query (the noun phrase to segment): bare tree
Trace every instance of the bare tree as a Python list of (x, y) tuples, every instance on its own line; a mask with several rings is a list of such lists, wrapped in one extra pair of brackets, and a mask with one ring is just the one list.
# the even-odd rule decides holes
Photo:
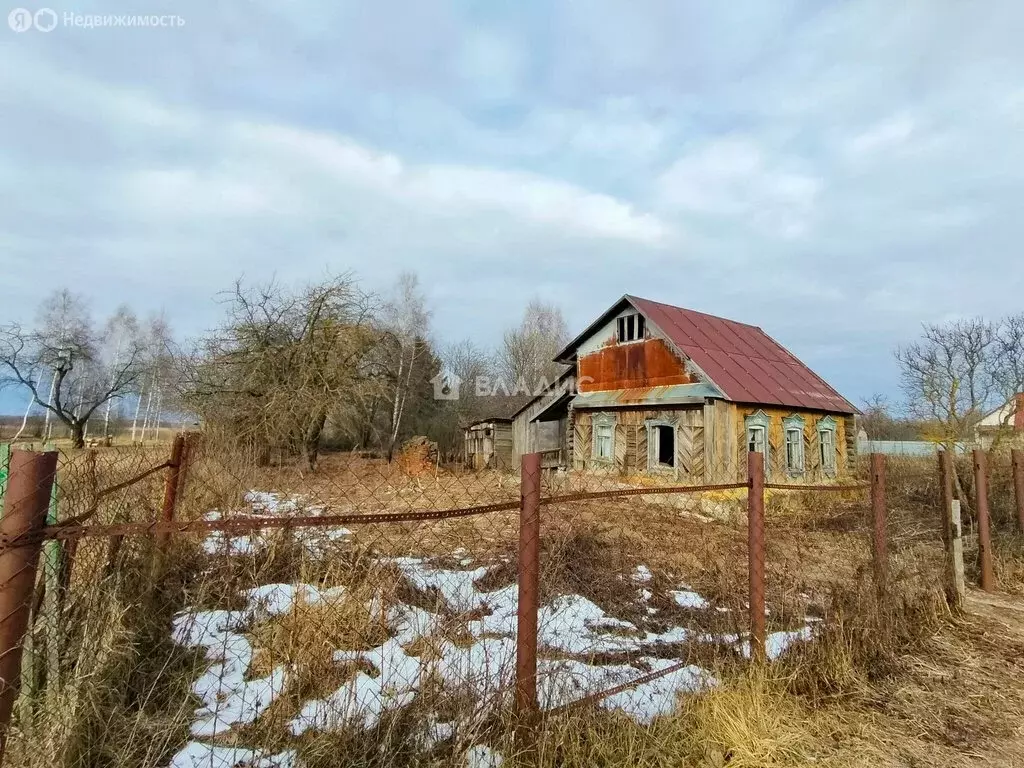
[(478, 395), (476, 381), (489, 381), (494, 377), (494, 356), (467, 339), (447, 346), (441, 353), (443, 375), (449, 377), (449, 384), (459, 383), (457, 398), (440, 401), (444, 416), (439, 425), (437, 437), (442, 450), (449, 458), (462, 450), (462, 428), (474, 421), (488, 415), (495, 407), (488, 395)]
[(387, 449), (388, 461), (392, 459), (409, 395), (423, 356), (430, 349), (426, 341), (429, 334), (430, 314), (416, 274), (407, 272), (400, 275), (392, 298), (386, 303), (383, 313), (383, 327), (388, 339), (390, 380), (390, 422)]
[[(165, 314), (162, 312), (157, 315), (151, 316), (147, 322), (144, 335), (146, 352), (145, 373), (141, 380), (144, 387), (148, 387), (145, 397), (146, 405), (139, 441), (144, 441), (148, 430), (153, 427), (158, 438), (165, 403), (164, 396), (168, 387), (173, 384), (175, 373), (173, 349), (173, 339), (169, 323)], [(136, 419), (143, 397), (140, 391), (140, 399), (136, 409)]]
[(895, 413), (892, 404), (887, 396), (876, 393), (861, 404), (861, 414), (857, 420), (860, 427), (864, 429), (870, 440), (894, 440), (898, 441), (919, 440), (927, 429), (927, 425), (921, 421), (908, 419), (903, 415)]
[(498, 354), (497, 370), (501, 383), (501, 388), (510, 398), (512, 408), (517, 407), (557, 378), (564, 369), (552, 360), (569, 340), (568, 328), (560, 309), (556, 306), (534, 298), (527, 306), (520, 325), (505, 332), (501, 349)]
[(137, 339), (129, 339), (122, 355), (115, 360), (104, 353), (105, 333), (95, 328), (83, 300), (65, 289), (50, 296), (41, 307), (35, 326), (27, 329), (14, 322), (0, 330), (0, 364), (7, 373), (2, 382), (26, 387), (35, 401), (69, 428), (74, 447), (83, 447), (86, 427), (94, 412), (109, 401), (123, 396), (133, 389), (141, 370), (142, 349)]
[[(133, 311), (126, 305), (122, 304), (108, 321), (104, 330), (104, 352), (110, 359), (115, 370), (119, 364), (123, 354), (127, 352), (134, 339), (139, 339), (139, 324)], [(110, 434), (110, 421), (111, 409), (114, 402), (113, 398), (107, 401), (104, 411), (104, 420), (103, 433), (105, 437)]]
[(991, 323), (980, 317), (943, 324), (925, 324), (921, 339), (896, 350), (895, 355), (901, 367), (902, 385), (912, 414), (937, 426), (939, 434), (934, 436), (951, 448), (953, 442), (967, 438), (992, 401), (996, 388), (992, 373), (995, 333)]
[(1004, 318), (997, 324), (993, 344), (993, 355), (992, 374), (999, 396), (1007, 403), (1013, 396), (1024, 392), (1024, 312)]
[(323, 428), (333, 408), (343, 408), (360, 384), (363, 368), (362, 361), (380, 342), (380, 334), (371, 323), (371, 298), (362, 292), (351, 275), (344, 274), (293, 291), (274, 282), (249, 289), (240, 280), (226, 298), (227, 318), (221, 327), (201, 340), (196, 350), (181, 359), (181, 392), (184, 403), (205, 422), (207, 428), (253, 450), (263, 460), (273, 448), (302, 455), (307, 466), (315, 470)]

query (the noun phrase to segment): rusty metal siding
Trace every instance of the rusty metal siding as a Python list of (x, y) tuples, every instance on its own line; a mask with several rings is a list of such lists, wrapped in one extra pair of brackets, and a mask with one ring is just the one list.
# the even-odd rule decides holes
[(686, 370), (685, 362), (678, 357), (662, 339), (650, 338), (640, 342), (615, 343), (614, 339), (595, 353), (579, 358), (579, 391), (584, 392), (617, 390), (694, 383), (698, 380)]

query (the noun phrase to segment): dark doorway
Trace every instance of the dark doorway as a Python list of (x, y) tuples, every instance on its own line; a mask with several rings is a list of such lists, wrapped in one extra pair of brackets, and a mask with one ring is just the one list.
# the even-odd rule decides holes
[(656, 437), (656, 460), (659, 465), (671, 467), (675, 467), (675, 429), (671, 426), (666, 426), (660, 425), (655, 427)]

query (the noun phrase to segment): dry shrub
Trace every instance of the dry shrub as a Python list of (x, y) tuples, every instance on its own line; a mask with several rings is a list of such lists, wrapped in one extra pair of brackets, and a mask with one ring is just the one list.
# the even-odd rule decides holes
[(1000, 591), (1008, 592), (1014, 594), (1024, 594), (1024, 534), (1005, 532), (993, 537), (993, 558), (996, 580)]
[(749, 673), (728, 681), (702, 695), (687, 698), (681, 716), (686, 726), (685, 733), (690, 755), (709, 767), (727, 765), (731, 768), (766, 768), (770, 766), (787, 766), (802, 763), (807, 756), (812, 737), (806, 726), (807, 713), (798, 700), (787, 693), (785, 681), (771, 676), (765, 669), (754, 667)]
[(173, 564), (164, 571), (159, 591), (153, 587), (153, 552), (147, 541), (137, 540), (120, 548), (116, 569), (95, 569), (91, 578), (78, 580), (69, 594), (57, 635), (61, 640), (60, 684), (45, 678), (46, 641), (53, 633), (52, 617), (42, 616), (30, 641), (30, 669), (40, 676), (36, 685), (24, 688), (9, 746), (8, 764), (40, 768), (58, 765), (63, 767), (163, 765), (185, 740), (195, 707), (190, 684), (205, 666), (201, 654), (174, 646), (168, 630), (185, 581), (192, 575)]
[(621, 713), (594, 708), (563, 713), (546, 720), (540, 737), (538, 765), (563, 768), (595, 766), (695, 766), (701, 768), (760, 768), (803, 764), (809, 761), (814, 736), (808, 728), (809, 712), (799, 699), (786, 691), (786, 683), (763, 668), (754, 668), (722, 680), (718, 688), (696, 695), (682, 695), (677, 712), (644, 725)]
[(389, 636), (384, 614), (390, 601), (385, 601), (382, 587), (365, 582), (335, 597), (311, 602), (301, 598), (296, 600), (288, 612), (257, 625), (252, 631), (253, 646), (259, 651), (259, 669), (252, 670), (251, 677), (262, 676), (278, 665), (288, 665), (292, 672), (290, 685), (301, 689), (302, 698), (317, 698), (333, 692), (341, 683), (331, 684), (338, 675), (333, 653), (337, 649), (366, 650), (382, 644)]
[(942, 617), (949, 615), (940, 581), (924, 559), (909, 557), (894, 566), (887, 591), (880, 596), (868, 572), (862, 570), (854, 583), (833, 585), (825, 618), (813, 642), (797, 644), (778, 663), (789, 677), (791, 690), (815, 703), (866, 695), (870, 685), (901, 672), (904, 655), (918, 647), (938, 630)]

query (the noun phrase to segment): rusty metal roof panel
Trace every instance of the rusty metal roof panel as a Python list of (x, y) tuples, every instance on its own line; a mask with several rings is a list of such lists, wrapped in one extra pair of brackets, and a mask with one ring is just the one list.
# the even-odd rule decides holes
[(700, 367), (729, 400), (746, 403), (788, 406), (845, 413), (856, 413), (857, 409), (791, 353), (758, 327), (699, 312), (627, 295), (627, 299), (671, 340), (679, 350)]

